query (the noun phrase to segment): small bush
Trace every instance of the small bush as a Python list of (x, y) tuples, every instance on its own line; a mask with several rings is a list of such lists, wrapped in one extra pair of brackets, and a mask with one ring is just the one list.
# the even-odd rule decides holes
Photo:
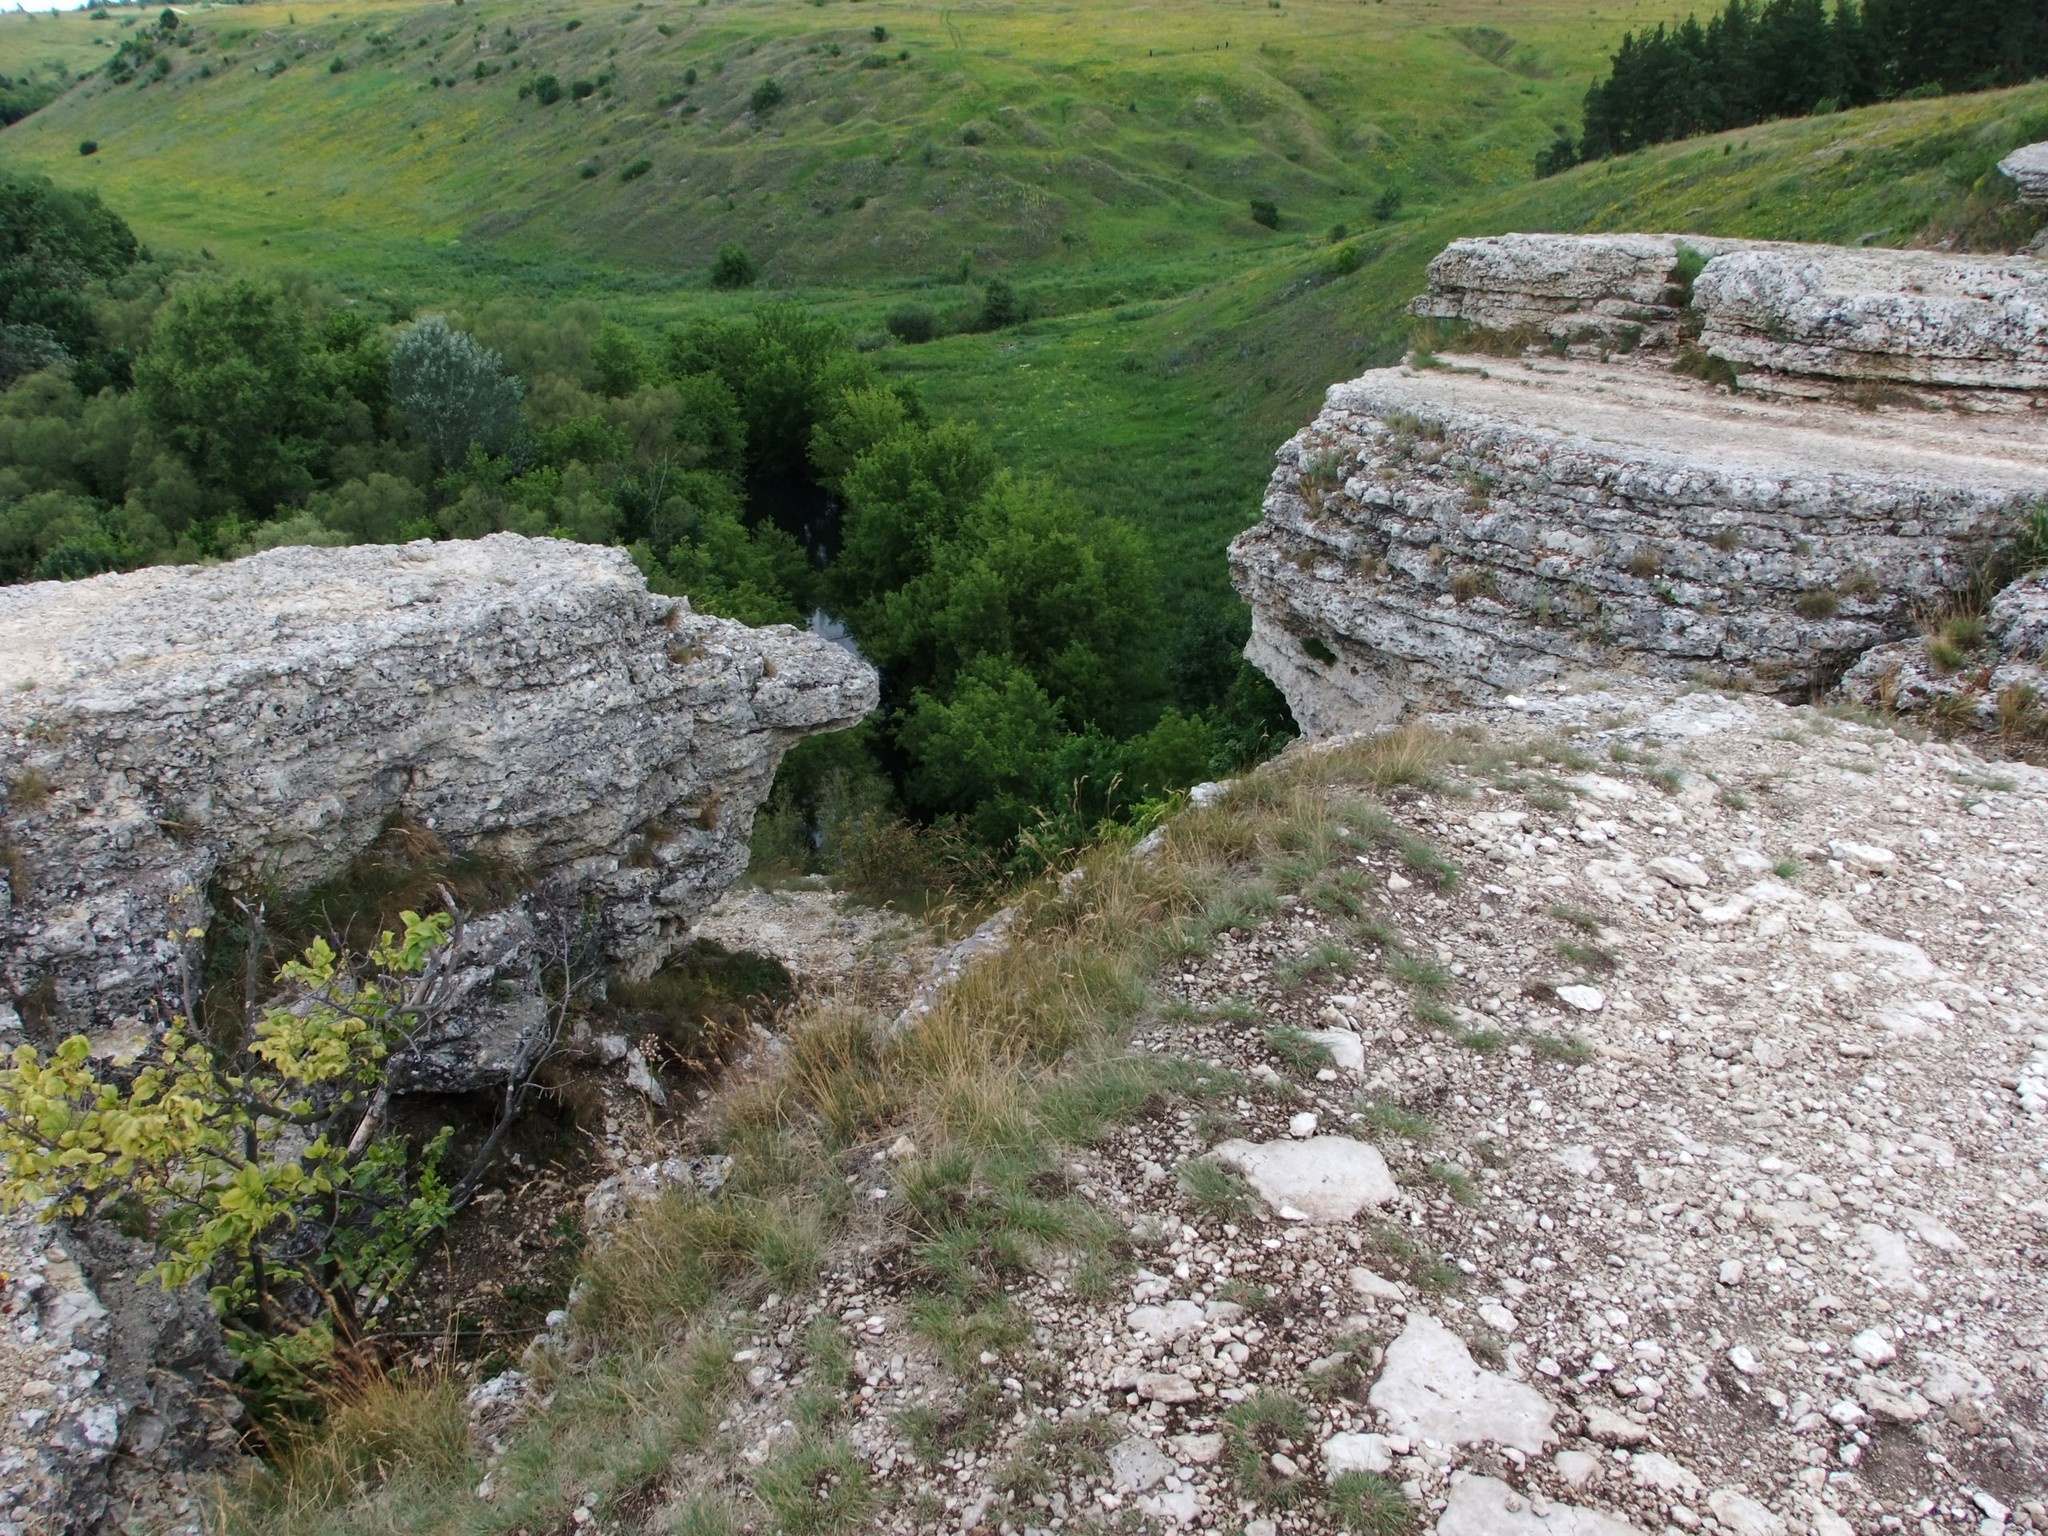
[(620, 182), (631, 182), (650, 172), (653, 164), (651, 160), (643, 158), (633, 162), (621, 170), (619, 177)]
[(786, 101), (786, 92), (779, 82), (771, 78), (760, 80), (753, 90), (749, 99), (750, 110), (757, 116), (765, 116)]
[(694, 87), (698, 79), (698, 71), (692, 66), (685, 69), (683, 76), (683, 82), (686, 87)]
[(539, 76), (532, 84), (532, 92), (535, 99), (543, 106), (551, 105), (560, 100), (563, 94), (563, 88), (555, 75), (550, 73)]
[(1001, 330), (1020, 323), (1027, 318), (1025, 307), (1012, 285), (1002, 278), (990, 278), (984, 287), (983, 302), (979, 317), (979, 327), (984, 330)]
[(1795, 610), (1804, 618), (1815, 621), (1821, 621), (1834, 617), (1839, 607), (1839, 600), (1833, 592), (1825, 589), (1817, 589), (1800, 593), (1794, 603)]
[(758, 265), (746, 250), (736, 242), (728, 242), (721, 246), (712, 264), (710, 279), (713, 287), (728, 290), (751, 286), (759, 277)]
[(1395, 217), (1402, 205), (1402, 195), (1397, 188), (1389, 187), (1382, 192), (1375, 201), (1371, 211), (1374, 218), (1380, 222), (1386, 222)]
[(1249, 215), (1253, 222), (1270, 229), (1277, 229), (1280, 224), (1280, 214), (1276, 203), (1272, 199), (1254, 198), (1249, 202)]
[(570, 88), (570, 93), (573, 99), (577, 101), (585, 100), (595, 93), (596, 87), (593, 82), (586, 80), (580, 80), (573, 83)]
[(892, 337), (907, 344), (921, 344), (933, 340), (938, 334), (938, 321), (932, 310), (922, 305), (907, 305), (891, 311), (885, 321), (885, 328)]
[(81, 156), (90, 156), (97, 153), (99, 146), (97, 141), (88, 139), (83, 141), (79, 144), (78, 151)]

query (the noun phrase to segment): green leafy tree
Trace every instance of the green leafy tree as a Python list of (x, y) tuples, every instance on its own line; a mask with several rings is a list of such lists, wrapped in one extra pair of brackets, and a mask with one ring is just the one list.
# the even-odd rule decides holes
[(504, 451), (521, 427), (519, 404), (524, 390), (519, 379), (506, 374), (500, 357), (470, 336), (449, 326), (445, 318), (434, 314), (417, 321), (400, 336), (390, 355), (390, 389), (394, 406), (416, 440), (426, 447), (437, 465), (447, 467), (462, 463), (473, 445), (492, 455)]
[(288, 1281), (358, 1316), (370, 1312), (409, 1276), (417, 1241), (444, 1224), (458, 1196), (437, 1174), (445, 1131), (416, 1163), (387, 1123), (386, 1058), (445, 1004), (452, 919), (406, 912), (401, 936), (386, 931), (360, 966), (319, 940), (279, 972), (280, 1000), (250, 1012), (246, 1029), (224, 1047), (176, 1016), (132, 1059), (101, 1061), (83, 1036), (72, 1036), (46, 1056), (23, 1044), (0, 1071), (0, 1204), (40, 1206), (48, 1217), (119, 1213), (159, 1248), (155, 1277), (172, 1286), (205, 1279), (220, 1310), (280, 1322)]
[(904, 683), (948, 694), (955, 678), (984, 656), (999, 656), (1021, 667), (1058, 707), (1071, 730), (1095, 726), (1120, 734), (1143, 699), (1156, 695), (1157, 577), (1142, 539), (1129, 525), (1090, 512), (1046, 482), (1005, 474), (998, 477), (952, 535), (935, 545), (929, 569), (887, 595), (861, 644)]
[(255, 516), (265, 516), (279, 503), (297, 501), (313, 487), (334, 433), (343, 423), (344, 368), (316, 341), (305, 311), (275, 288), (242, 281), (187, 290), (173, 298), (159, 314), (151, 347), (135, 367), (136, 387), (155, 430), (185, 458), (201, 481), (230, 495)]
[(965, 423), (943, 422), (927, 430), (907, 429), (869, 448), (839, 478), (843, 503), (841, 548), (826, 577), (839, 612), (865, 646), (880, 632), (887, 595), (929, 569), (939, 548), (954, 536), (967, 513), (992, 484), (1000, 465), (979, 430)]
[(132, 269), (140, 258), (140, 247), (131, 229), (93, 193), (63, 190), (41, 177), (0, 176), (0, 384), (54, 364), (71, 364), (85, 394), (123, 377), (127, 357), (106, 345), (88, 297), (88, 287)]
[(759, 277), (759, 266), (742, 245), (736, 242), (726, 242), (718, 249), (710, 270), (710, 280), (713, 287), (728, 290), (751, 286)]
[(1048, 761), (1065, 736), (1059, 709), (1024, 668), (1000, 656), (984, 656), (973, 663), (947, 698), (925, 690), (913, 695), (898, 737), (913, 765), (906, 785), (912, 805), (929, 816), (960, 811), (979, 840), (998, 846), (1033, 819)]

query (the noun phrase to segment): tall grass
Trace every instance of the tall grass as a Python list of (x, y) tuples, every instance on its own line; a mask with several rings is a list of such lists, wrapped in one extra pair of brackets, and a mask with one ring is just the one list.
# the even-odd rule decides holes
[[(1149, 977), (1171, 953), (1175, 928), (1288, 860), (1337, 857), (1371, 806), (1368, 792), (1427, 777), (1447, 749), (1442, 739), (1411, 731), (1329, 753), (1293, 752), (1241, 782), (1227, 799), (1169, 822), (1159, 851), (1140, 858), (1121, 840), (1087, 851), (1064, 881), (1048, 877), (1021, 893), (1010, 946), (981, 960), (905, 1030), (852, 1007), (814, 1007), (720, 1094), (710, 1140), (736, 1160), (728, 1185), (715, 1197), (668, 1195), (647, 1205), (591, 1247), (577, 1291), (574, 1348), (540, 1366), (550, 1397), (491, 1468), (473, 1459), (458, 1386), (439, 1378), (374, 1377), (345, 1392), (324, 1424), (226, 1492), (217, 1524), (224, 1536), (320, 1536), (347, 1531), (477, 1536), (562, 1525), (574, 1490), (601, 1508), (705, 1451), (731, 1383), (731, 1309), (769, 1290), (800, 1290), (830, 1252), (856, 1206), (843, 1176), (844, 1158), (910, 1138), (918, 1154), (895, 1165), (887, 1217), (923, 1293), (911, 1306), (912, 1326), (964, 1370), (986, 1349), (1014, 1347), (1027, 1330), (1004, 1294), (1004, 1278), (1050, 1247), (1108, 1260), (1118, 1235), (1113, 1223), (1057, 1192), (1057, 1152), (1174, 1095), (1195, 1102), (1242, 1086), (1201, 1064), (1126, 1053), (1128, 1034), (1150, 1006)], [(874, 1491), (824, 1428), (834, 1415), (821, 1400), (814, 1434), (761, 1470), (750, 1495), (785, 1529), (849, 1530), (870, 1516)], [(1208, 1207), (1237, 1207), (1243, 1192), (1191, 1165), (1192, 1194)], [(488, 1504), (472, 1493), (487, 1471), (494, 1489)], [(726, 1515), (698, 1500), (691, 1519)]]

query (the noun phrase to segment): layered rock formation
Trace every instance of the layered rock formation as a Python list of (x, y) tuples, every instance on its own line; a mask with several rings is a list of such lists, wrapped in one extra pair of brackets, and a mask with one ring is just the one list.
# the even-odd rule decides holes
[[(173, 568), (0, 590), (0, 742), (7, 743), (6, 884), (0, 888), (0, 985), (31, 1028), (116, 1028), (139, 1013), (162, 980), (169, 930), (210, 921), (215, 891), (300, 890), (342, 869), (396, 819), (427, 829), (452, 848), (486, 852), (525, 871), (541, 904), (597, 910), (605, 959), (633, 973), (652, 969), (745, 865), (753, 817), (784, 751), (805, 735), (849, 726), (877, 702), (874, 671), (841, 647), (788, 628), (751, 629), (652, 594), (624, 551), (499, 535), (474, 542), (340, 549), (281, 549), (222, 566)], [(468, 1017), (411, 1068), (417, 1086), (452, 1090), (492, 1079), (522, 1059), (538, 1021), (528, 903), (472, 924)]]
[(2048, 204), (2048, 141), (2024, 146), (2014, 151), (1999, 163), (1998, 170), (2017, 185), (2020, 202), (2035, 205)]
[(1795, 698), (1832, 685), (1863, 651), (1912, 632), (1915, 616), (1964, 585), (2048, 487), (2048, 426), (2035, 406), (2048, 378), (2048, 268), (2025, 258), (1975, 259), (1652, 236), (1514, 236), (1457, 242), (1436, 261), (1418, 313), (1480, 327), (1466, 346), (1333, 387), (1317, 420), (1282, 450), (1260, 523), (1232, 545), (1233, 577), (1255, 612), (1248, 655), (1284, 690), (1301, 726), (1313, 734), (1383, 724), (1416, 702), (1511, 694), (1578, 669), (1618, 667), (1760, 687)]

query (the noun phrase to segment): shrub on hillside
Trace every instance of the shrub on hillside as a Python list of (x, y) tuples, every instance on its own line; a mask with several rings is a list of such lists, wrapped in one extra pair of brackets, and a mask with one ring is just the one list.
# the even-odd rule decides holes
[(1249, 201), (1250, 217), (1254, 222), (1270, 229), (1278, 229), (1280, 222), (1280, 214), (1276, 203), (1271, 199), (1255, 198)]
[(505, 374), (500, 356), (436, 315), (423, 318), (403, 332), (392, 351), (390, 367), (392, 402), (416, 441), (426, 447), (437, 465), (449, 468), (465, 460), (474, 444), (488, 453), (502, 452), (520, 428), (521, 381)]
[(751, 94), (749, 102), (751, 111), (758, 116), (767, 115), (786, 100), (785, 90), (779, 82), (771, 78), (765, 78), (757, 84)]
[(978, 319), (979, 327), (984, 330), (1000, 330), (1020, 323), (1028, 317), (1025, 307), (1015, 290), (1006, 280), (996, 277), (988, 280), (984, 287), (982, 304)]
[(938, 321), (933, 311), (925, 305), (905, 305), (892, 310), (885, 320), (885, 328), (896, 340), (909, 344), (920, 344), (933, 340), (938, 334)]
[(553, 104), (561, 99), (564, 91), (556, 75), (549, 73), (540, 76), (532, 83), (532, 95), (544, 106)]
[(759, 277), (759, 267), (744, 247), (736, 242), (726, 242), (718, 251), (711, 268), (710, 279), (713, 287), (721, 289), (735, 289), (752, 285)]

